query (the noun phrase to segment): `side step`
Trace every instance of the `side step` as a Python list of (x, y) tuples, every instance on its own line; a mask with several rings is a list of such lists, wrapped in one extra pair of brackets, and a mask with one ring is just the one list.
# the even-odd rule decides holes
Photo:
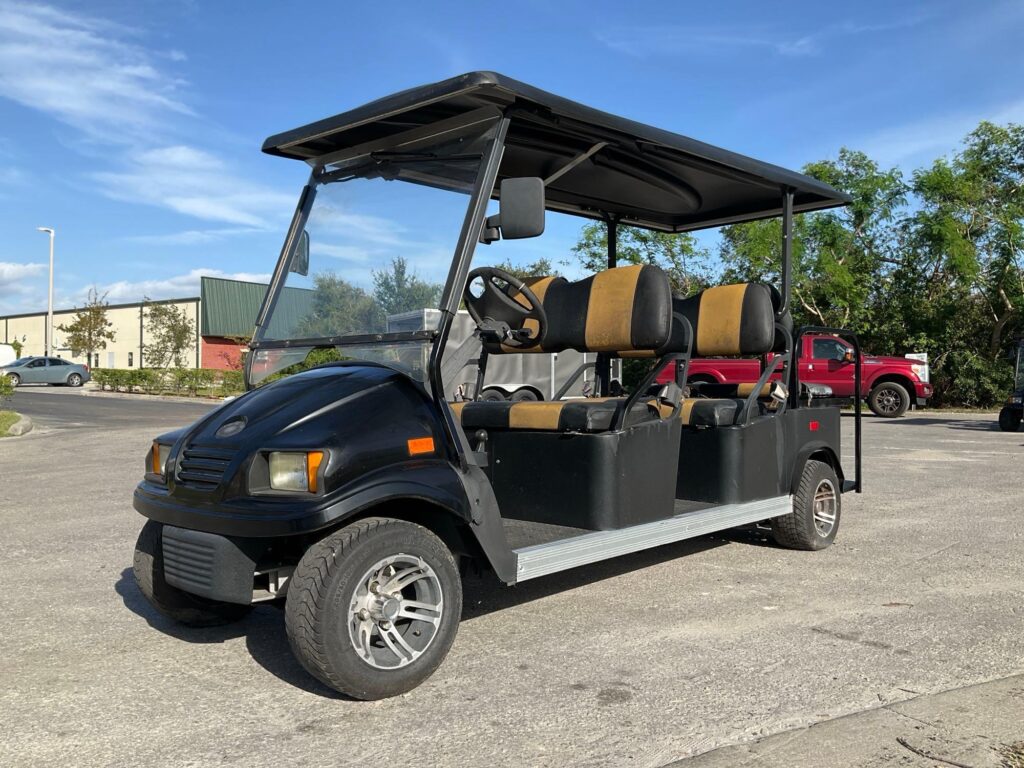
[(517, 560), (516, 583), (611, 558), (787, 514), (792, 511), (792, 496), (783, 496), (753, 502), (723, 505), (677, 515), (668, 519), (610, 531), (600, 531), (514, 550)]

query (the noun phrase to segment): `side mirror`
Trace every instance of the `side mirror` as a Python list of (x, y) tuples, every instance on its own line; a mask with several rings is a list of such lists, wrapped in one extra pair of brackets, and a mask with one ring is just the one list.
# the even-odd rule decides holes
[(543, 180), (539, 176), (503, 179), (500, 188), (500, 203), (499, 214), (487, 218), (481, 241), (485, 243), (489, 243), (499, 239), (520, 239), (536, 237), (544, 233), (545, 225), (545, 192)]
[(309, 269), (310, 247), (310, 241), (308, 232), (303, 230), (296, 245), (289, 269), (289, 272), (298, 274), (302, 276), (308, 276)]

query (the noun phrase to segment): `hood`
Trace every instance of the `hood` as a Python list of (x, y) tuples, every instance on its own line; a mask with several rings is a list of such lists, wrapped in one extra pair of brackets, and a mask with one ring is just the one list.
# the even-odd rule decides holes
[(190, 430), (189, 441), (205, 445), (229, 447), (277, 438), (286, 444), (294, 434), (296, 442), (302, 442), (304, 426), (400, 380), (411, 381), (404, 375), (386, 366), (340, 363), (320, 367), (299, 373), (249, 392), (221, 406)]

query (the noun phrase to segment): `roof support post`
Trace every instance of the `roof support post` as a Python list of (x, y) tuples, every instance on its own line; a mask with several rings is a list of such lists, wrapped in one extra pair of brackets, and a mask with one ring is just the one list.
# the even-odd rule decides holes
[[(611, 369), (612, 360), (609, 354), (598, 353), (595, 371), (597, 388), (597, 394), (602, 397), (609, 396), (611, 378), (612, 374)], [(618, 224), (616, 219), (609, 217), (606, 221), (607, 266), (610, 270), (617, 266), (617, 238)]]
[(793, 188), (784, 188), (783, 193), (782, 251), (781, 278), (782, 282), (781, 291), (781, 304), (776, 314), (777, 318), (781, 318), (789, 308), (791, 288), (792, 258), (792, 237), (794, 192)]

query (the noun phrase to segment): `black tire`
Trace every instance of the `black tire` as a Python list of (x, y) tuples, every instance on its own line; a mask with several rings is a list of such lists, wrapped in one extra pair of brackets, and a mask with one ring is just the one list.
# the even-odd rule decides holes
[(498, 389), (494, 388), (487, 388), (482, 391), (479, 399), (482, 401), (506, 401), (507, 399), (505, 393)]
[(151, 604), (162, 614), (181, 624), (194, 627), (207, 627), (228, 624), (244, 618), (251, 610), (252, 606), (215, 601), (186, 592), (169, 584), (164, 580), (163, 569), (162, 534), (163, 524), (148, 520), (140, 533), (133, 557), (133, 570), (139, 589)]
[(81, 375), (77, 373), (71, 373), (67, 378), (66, 382), (68, 386), (73, 387), (79, 387), (83, 384)]
[(9, 381), (14, 388), (20, 386), (21, 380), (19, 375), (15, 373), (8, 373), (7, 376)]
[[(793, 511), (789, 514), (772, 519), (772, 536), (778, 544), (786, 548), (802, 550), (823, 550), (833, 543), (839, 528), (841, 515), (841, 487), (835, 472), (829, 464), (812, 459), (806, 462), (793, 501)], [(834, 500), (834, 518), (830, 527), (826, 527), (823, 520), (816, 520), (815, 509), (818, 492), (831, 493)], [(829, 509), (825, 508), (821, 511), (826, 514)]]
[(1017, 432), (1022, 422), (1022, 415), (1020, 411), (1016, 409), (1008, 407), (1003, 407), (999, 413), (998, 419), (999, 427), (1003, 432)]
[(903, 416), (909, 408), (910, 402), (910, 397), (907, 389), (898, 383), (889, 381), (878, 384), (870, 392), (867, 400), (870, 410), (877, 416), (885, 418), (895, 418)]
[(510, 399), (514, 402), (536, 402), (541, 399), (534, 390), (526, 387), (515, 390)]
[[(445, 659), (457, 632), (462, 606), (462, 587), (456, 562), (446, 545), (429, 530), (413, 523), (387, 518), (368, 518), (342, 528), (310, 547), (301, 559), (289, 583), (285, 610), (287, 634), (294, 655), (308, 672), (329, 687), (357, 699), (376, 700), (405, 693), (427, 679)], [(360, 598), (363, 579), (385, 560), (395, 556), (418, 558), (429, 566), (440, 588), (440, 619), (419, 655), (400, 667), (381, 668), (360, 656), (350, 627), (359, 619), (354, 612)], [(391, 628), (406, 638), (419, 637), (418, 622), (409, 622), (400, 628), (397, 618)], [(378, 651), (384, 655), (383, 634), (378, 630)], [(389, 624), (370, 617), (369, 625)]]

